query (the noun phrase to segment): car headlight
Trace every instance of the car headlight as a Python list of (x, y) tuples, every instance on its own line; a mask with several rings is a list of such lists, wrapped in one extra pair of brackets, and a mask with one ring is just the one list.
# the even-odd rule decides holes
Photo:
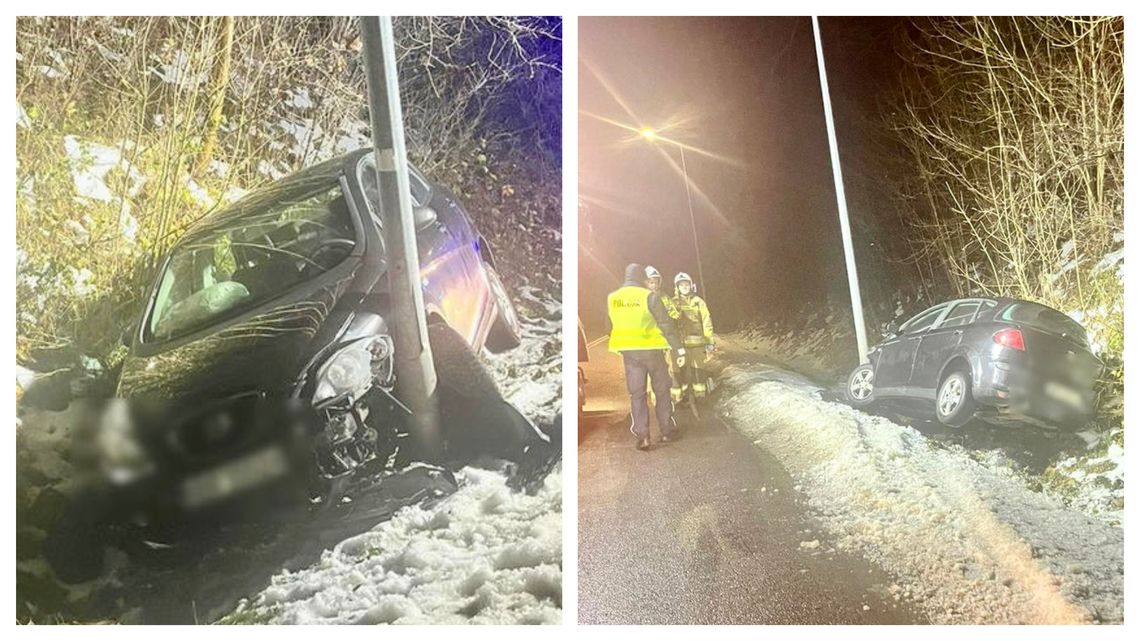
[(317, 372), (317, 383), (313, 398), (314, 404), (346, 394), (353, 399), (358, 399), (368, 391), (376, 377), (391, 369), (384, 366), (392, 353), (391, 339), (386, 336), (378, 336), (354, 342), (341, 348), (325, 361)]

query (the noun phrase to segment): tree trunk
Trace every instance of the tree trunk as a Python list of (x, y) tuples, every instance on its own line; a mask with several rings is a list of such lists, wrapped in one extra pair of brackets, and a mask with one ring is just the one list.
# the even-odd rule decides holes
[(208, 167), (213, 155), (223, 114), (223, 110), (231, 62), (234, 33), (234, 16), (223, 16), (221, 38), (214, 58), (215, 64), (212, 72), (210, 84), (210, 111), (208, 116), (206, 132), (194, 172), (194, 176), (201, 176)]

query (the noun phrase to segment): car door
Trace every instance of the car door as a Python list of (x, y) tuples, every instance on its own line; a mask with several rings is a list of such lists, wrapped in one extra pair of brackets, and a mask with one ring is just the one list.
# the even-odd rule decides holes
[(938, 378), (944, 365), (952, 356), (961, 342), (964, 331), (973, 320), (981, 303), (981, 300), (963, 300), (952, 303), (944, 316), (923, 333), (919, 342), (908, 386), (911, 395), (933, 398), (934, 394), (939, 382)]
[[(425, 304), (437, 306), (447, 323), (472, 344), (477, 336), (480, 317), (478, 306), (478, 299), (474, 296), (461, 242), (452, 232), (450, 223), (453, 219), (450, 214), (446, 197), (441, 193), (436, 195), (428, 181), (414, 169), (409, 170), (409, 184), (413, 208), (431, 208), (436, 216), (433, 220), (417, 224), (416, 235)], [(372, 153), (362, 157), (358, 172), (358, 179), (363, 187), (369, 206), (379, 221), (379, 195)]]
[(458, 243), (460, 257), (469, 287), (468, 298), (473, 308), (472, 313), (476, 316), (474, 326), (479, 330), (472, 337), (472, 345), (482, 332), (489, 330), (494, 318), (494, 298), (488, 281), (480, 252), (480, 240), (469, 215), (455, 196), (445, 189), (435, 189), (435, 197), (439, 204), (441, 218), (445, 219), (447, 227)]
[(947, 309), (947, 304), (942, 304), (926, 310), (913, 317), (900, 327), (898, 335), (879, 345), (880, 354), (876, 363), (875, 380), (876, 395), (894, 395), (904, 393), (909, 381), (916, 353), (924, 332), (936, 322)]

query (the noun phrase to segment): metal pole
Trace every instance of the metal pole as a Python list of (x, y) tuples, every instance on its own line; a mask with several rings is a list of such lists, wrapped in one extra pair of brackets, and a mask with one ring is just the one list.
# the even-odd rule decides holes
[(683, 173), (692, 228), (693, 238), (696, 255), (698, 271), (698, 277), (700, 288), (702, 295), (707, 297), (708, 295), (703, 278), (703, 267), (701, 262), (699, 245), (691, 196), (691, 192), (685, 159), (684, 149), (683, 145), (677, 144), (680, 151)]
[(359, 18), (368, 90), (369, 107), (379, 191), (391, 302), (390, 318), (395, 346), (395, 365), (400, 398), (412, 411), (412, 440), (418, 456), (432, 461), (442, 455), (442, 441), (435, 393), (437, 382), (427, 330), (416, 235), (411, 203), (407, 161), (391, 17), (373, 17)]
[(867, 356), (868, 349), (861, 298), (847, 210), (841, 169), (823, 54), (818, 17), (812, 16), (818, 67), (828, 135), (835, 187), (852, 309), (860, 363), (870, 362)]

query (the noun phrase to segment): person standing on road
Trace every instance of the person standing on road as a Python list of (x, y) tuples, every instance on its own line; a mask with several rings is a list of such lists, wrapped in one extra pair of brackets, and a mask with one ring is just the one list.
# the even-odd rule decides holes
[(632, 420), (631, 431), (635, 436), (637, 450), (649, 450), (650, 437), (647, 378), (656, 396), (655, 410), (664, 443), (680, 439), (680, 432), (674, 420), (672, 403), (668, 400), (671, 378), (665, 353), (672, 348), (674, 359), (680, 367), (687, 354), (660, 297), (650, 289), (646, 270), (640, 264), (632, 263), (626, 267), (624, 285), (608, 295), (609, 339), (609, 351), (622, 355), (628, 391), (630, 395)]
[(671, 304), (678, 311), (677, 327), (688, 355), (684, 364), (679, 364), (673, 368), (673, 385), (671, 389), (671, 398), (676, 403), (682, 400), (686, 386), (691, 386), (695, 398), (703, 398), (709, 391), (704, 370), (706, 356), (716, 350), (711, 315), (704, 300), (696, 294), (693, 281), (687, 273), (681, 272), (674, 277), (675, 289)]

